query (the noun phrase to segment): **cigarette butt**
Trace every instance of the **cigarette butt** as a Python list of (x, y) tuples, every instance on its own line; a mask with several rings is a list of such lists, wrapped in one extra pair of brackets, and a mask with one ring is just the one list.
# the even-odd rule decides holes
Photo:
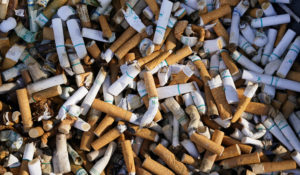
[[(157, 45), (155, 45), (154, 51), (160, 50), (164, 44), (165, 42), (172, 30), (172, 28), (168, 27), (167, 28), (165, 32), (165, 35), (164, 36), (161, 44)], [(165, 49), (168, 50), (170, 49)]]
[(51, 120), (44, 120), (42, 121), (43, 125), (43, 130), (46, 131), (50, 131), (53, 127), (53, 121)]
[(238, 166), (247, 165), (251, 164), (260, 163), (260, 156), (258, 152), (254, 152), (256, 153), (246, 154), (245, 154), (231, 158), (224, 160), (223, 159), (220, 163), (220, 165), (222, 165), (224, 169), (228, 169), (233, 168)]
[(86, 4), (76, 4), (76, 10), (80, 19), (82, 27), (90, 28), (92, 27), (91, 22), (89, 16), (88, 9)]
[(206, 136), (203, 136), (194, 132), (190, 137), (191, 141), (193, 141), (195, 144), (200, 146), (209, 151), (218, 155), (221, 155), (224, 150), (224, 147), (220, 145), (219, 145), (205, 137)]
[(250, 16), (254, 18), (258, 18), (262, 17), (263, 13), (263, 10), (259, 8), (253, 8), (251, 9), (250, 9), (248, 13), (249, 13)]
[(99, 17), (99, 22), (103, 33), (103, 37), (110, 38), (112, 36), (112, 32), (108, 23), (105, 16), (101, 15)]
[(94, 131), (96, 127), (96, 124), (99, 118), (99, 114), (101, 114), (97, 112), (99, 111), (93, 112), (95, 110), (91, 110), (87, 121), (90, 126), (91, 127), (89, 131), (84, 132), (81, 138), (80, 149), (81, 150), (86, 151), (90, 151), (91, 143), (94, 139)]
[(286, 77), (287, 79), (295, 81), (300, 82), (300, 72), (293, 71), (289, 71), (289, 72)]
[(28, 99), (27, 91), (26, 88), (24, 88), (16, 91), (18, 101), (21, 114), (22, 120), (23, 125), (25, 133), (26, 132), (28, 132), (30, 128), (31, 128), (33, 124), (32, 120), (31, 111)]
[(21, 74), (22, 78), (24, 81), (26, 85), (31, 83), (32, 81), (32, 80), (28, 71), (29, 70), (23, 69), (25, 70), (21, 70)]
[(226, 159), (234, 157), (241, 155), (241, 150), (238, 144), (234, 144), (234, 145), (229, 146), (225, 148), (223, 153), (222, 155), (217, 157), (216, 160), (217, 161)]
[(245, 110), (245, 112), (251, 113), (257, 115), (267, 115), (270, 109), (270, 106), (266, 104), (262, 103), (254, 102), (250, 102), (247, 106)]
[[(217, 154), (211, 153), (213, 152), (206, 151), (205, 153), (199, 169), (200, 171), (208, 173), (210, 172), (217, 157)], [(224, 136), (224, 132), (223, 132), (219, 130), (215, 130), (212, 136), (212, 141), (216, 143), (217, 145), (221, 145)]]
[(123, 58), (128, 52), (139, 44), (141, 40), (147, 36), (147, 34), (144, 30), (144, 32), (135, 34), (135, 35), (126, 42), (121, 46), (118, 49), (115, 53), (115, 55), (119, 60)]
[(218, 36), (222, 36), (224, 40), (225, 40), (228, 45), (229, 41), (229, 36), (226, 30), (222, 24), (219, 19), (216, 19), (212, 21), (212, 23), (216, 23), (216, 24), (213, 28), (213, 29), (217, 35)]
[(209, 116), (205, 115), (204, 115), (202, 116), (201, 117), (201, 121), (207, 126), (212, 129), (217, 130), (215, 129), (220, 129), (221, 128), (215, 121), (211, 120)]
[(183, 84), (187, 82), (188, 82), (189, 78), (190, 80), (190, 76), (191, 74), (190, 73), (194, 73), (193, 72), (189, 72), (189, 73), (189, 75), (187, 75), (182, 69), (172, 80), (169, 84), (170, 85), (179, 84)]
[(160, 175), (176, 175), (173, 172), (164, 166), (157, 162), (150, 158), (152, 157), (149, 156), (147, 157), (146, 158), (142, 164), (142, 167), (146, 169), (155, 174)]
[(125, 129), (126, 131), (126, 126), (124, 125), (119, 125), (122, 127), (119, 127), (119, 126), (112, 129), (107, 132), (91, 143), (91, 145), (94, 150), (98, 150), (110, 143), (112, 141), (119, 137), (124, 131)]
[(203, 25), (207, 24), (208, 23), (213, 20), (217, 19), (226, 15), (227, 14), (231, 13), (231, 9), (229, 5), (225, 5), (217, 9), (212, 11), (205, 14), (200, 15), (200, 20), (201, 20), (200, 24)]
[[(153, 121), (157, 122), (161, 120), (163, 119), (161, 118), (163, 118), (161, 113), (160, 110), (158, 110), (153, 120)], [(147, 108), (149, 107), (149, 98), (146, 94), (143, 98), (142, 96), (142, 99), (144, 103)]]
[(285, 161), (273, 162), (265, 162), (257, 164), (251, 165), (252, 169), (255, 174), (260, 174), (274, 172), (288, 170), (292, 169), (296, 169), (297, 165), (295, 161), (291, 160), (283, 160)]
[(155, 84), (154, 79), (152, 73), (147, 71), (147, 72), (144, 73), (145, 84), (148, 95), (149, 98), (154, 97), (158, 97), (158, 95)]
[(92, 108), (105, 113), (113, 117), (117, 117), (123, 120), (127, 121), (131, 121), (131, 120), (133, 113), (129, 111), (123, 109), (119, 107), (103, 101), (98, 99), (95, 99), (92, 105)]
[(185, 175), (183, 174), (187, 175), (189, 174), (188, 170), (184, 164), (176, 159), (175, 155), (170, 151), (162, 145), (160, 144), (158, 144), (153, 151), (153, 153), (159, 156), (175, 173)]
[(193, 82), (194, 80), (197, 84), (200, 89), (203, 85), (203, 81), (196, 76), (194, 75), (193, 75), (189, 78), (188, 82)]
[(181, 159), (181, 162), (185, 164), (192, 165), (193, 167), (197, 167), (198, 166), (198, 162), (191, 156), (185, 153), (184, 153)]
[(45, 14), (43, 15), (49, 19), (51, 19), (53, 15), (54, 15), (56, 11), (55, 9), (57, 9), (67, 3), (67, 0), (55, 0), (53, 1), (46, 7), (42, 13)]
[(167, 50), (169, 51), (166, 51), (162, 53), (150, 62), (148, 62), (145, 66), (145, 68), (149, 71), (153, 69), (163, 61), (167, 58), (169, 57), (172, 52), (172, 50)]
[(169, 32), (171, 33), (169, 34), (165, 43), (165, 46), (166, 50), (171, 50), (175, 48), (176, 46), (176, 39), (173, 32)]
[(159, 8), (157, 2), (154, 0), (145, 0), (145, 1), (150, 8), (152, 12), (155, 16), (155, 20), (158, 20), (159, 14)]
[(32, 97), (33, 101), (41, 101), (41, 100), (57, 96), (62, 94), (62, 90), (61, 86), (57, 85), (59, 86), (54, 86), (44, 90), (37, 92), (32, 94)]
[(76, 174), (80, 174), (87, 175), (88, 174), (84, 168), (80, 165), (71, 164), (71, 169), (72, 173)]
[(63, 119), (59, 125), (58, 130), (58, 131), (64, 134), (69, 134), (69, 132), (73, 124), (75, 123), (76, 119), (75, 117), (72, 117), (68, 115), (67, 116), (64, 120)]
[(122, 151), (124, 159), (127, 169), (128, 173), (131, 174), (135, 174), (136, 170), (135, 168), (133, 152), (130, 140), (126, 140), (121, 142)]
[(233, 61), (231, 57), (230, 56), (228, 51), (223, 49), (223, 50), (220, 51), (220, 54), (226, 66), (229, 70), (232, 76), (238, 74), (239, 72), (239, 70), (235, 63)]
[(192, 55), (192, 49), (188, 46), (186, 46), (178, 50), (174, 53), (170, 55), (170, 56), (166, 58), (166, 63), (167, 61), (168, 65), (170, 65), (174, 64), (178, 62), (184, 58), (190, 55), (191, 53)]
[(97, 59), (101, 58), (100, 57), (101, 52), (98, 46), (94, 40), (90, 42), (89, 42), (86, 47), (87, 47), (87, 50), (90, 55), (94, 58)]
[(109, 48), (112, 52), (118, 51), (116, 50), (121, 47), (125, 42), (137, 33), (132, 27), (128, 27), (121, 35)]
[(148, 140), (155, 142), (157, 142), (159, 140), (159, 136), (157, 132), (154, 131), (147, 128), (139, 128), (139, 126), (134, 125), (130, 125), (130, 128), (134, 130), (134, 132), (135, 130), (134, 135), (142, 138)]
[(36, 128), (31, 128), (28, 133), (31, 138), (37, 138), (43, 135), (44, 133), (44, 131), (42, 127), (34, 127)]
[(223, 5), (227, 5), (227, 4), (231, 6), (235, 6), (241, 1), (239, 0), (220, 0), (220, 4)]
[(252, 149), (252, 146), (244, 144), (243, 144), (237, 140), (234, 139), (230, 137), (225, 135), (222, 141), (222, 144), (226, 146), (235, 145), (233, 144), (238, 144), (242, 153), (248, 154), (251, 153)]
[(276, 47), (279, 43), (283, 37), (286, 32), (287, 28), (287, 25), (289, 24), (281, 24), (277, 34), (276, 41), (275, 39), (274, 47)]
[(215, 102), (211, 91), (209, 87), (207, 86), (209, 85), (205, 85), (204, 88), (205, 95), (207, 106), (207, 115), (212, 116), (218, 116), (219, 114), (217, 107)]
[(162, 52), (163, 51), (160, 50), (156, 51), (149, 55), (145, 57), (138, 59), (138, 65), (141, 67), (145, 64), (151, 61), (160, 55)]
[(174, 35), (176, 39), (180, 41), (181, 38), (188, 24), (188, 21), (186, 20), (180, 20), (182, 21), (178, 21), (175, 26), (174, 29)]
[(287, 119), (294, 110), (296, 106), (296, 104), (289, 100), (287, 100), (284, 104), (283, 102), (282, 108), (282, 112), (286, 119)]
[(29, 161), (27, 160), (22, 160), (22, 161), (18, 174), (21, 175), (29, 175), (28, 164)]
[(108, 115), (106, 115), (103, 119), (98, 125), (95, 129), (94, 132), (94, 134), (98, 136), (98, 137), (102, 135), (102, 134), (105, 130), (106, 129), (114, 122), (114, 118)]
[(44, 27), (43, 30), (42, 35), (44, 40), (53, 40), (51, 41), (55, 40), (54, 35), (53, 29), (49, 27)]
[(233, 118), (231, 120), (232, 123), (235, 123), (241, 116), (243, 112), (244, 112), (251, 100), (251, 98), (244, 96), (242, 97), (244, 98), (241, 98), (235, 113), (234, 114)]

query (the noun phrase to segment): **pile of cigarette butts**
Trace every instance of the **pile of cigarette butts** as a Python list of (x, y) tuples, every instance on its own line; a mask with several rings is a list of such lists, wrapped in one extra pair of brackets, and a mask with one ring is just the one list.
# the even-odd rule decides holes
[(300, 19), (290, 8), (291, 0), (78, 0), (0, 0), (0, 175), (58, 175), (62, 174), (87, 175), (151, 175), (188, 175), (193, 174), (206, 175), (244, 175), (267, 174), (277, 175), (300, 174), (300, 85), (300, 62), (296, 60), (300, 51), (300, 37), (289, 27), (291, 22), (299, 23)]

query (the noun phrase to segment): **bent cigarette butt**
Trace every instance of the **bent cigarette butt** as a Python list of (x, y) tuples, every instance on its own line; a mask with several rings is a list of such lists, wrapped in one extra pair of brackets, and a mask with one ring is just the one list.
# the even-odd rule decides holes
[(57, 85), (59, 86), (54, 86), (44, 90), (37, 92), (32, 94), (32, 100), (36, 102), (37, 101), (41, 101), (41, 100), (57, 96), (62, 94), (62, 90), (61, 86)]
[(238, 144), (242, 152), (243, 153), (247, 154), (251, 153), (252, 149), (253, 149), (252, 146), (244, 144), (243, 144), (237, 140), (234, 139), (230, 137), (225, 135), (222, 141), (222, 144), (226, 146), (235, 145), (233, 144)]
[(114, 122), (114, 118), (108, 115), (106, 115), (103, 119), (98, 125), (95, 129), (94, 132), (95, 135), (99, 137), (99, 136), (103, 135), (102, 134), (105, 130), (106, 129)]
[(21, 114), (22, 120), (23, 125), (25, 133), (26, 131), (27, 133), (32, 126), (33, 124), (32, 118), (31, 111), (28, 99), (27, 91), (26, 88), (24, 88), (16, 91), (17, 95), (17, 97)]

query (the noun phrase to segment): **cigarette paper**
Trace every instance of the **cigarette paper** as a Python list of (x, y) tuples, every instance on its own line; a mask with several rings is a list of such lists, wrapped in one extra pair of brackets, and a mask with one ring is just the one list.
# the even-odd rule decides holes
[(258, 74), (254, 72), (249, 72), (251, 71), (244, 70), (243, 73), (242, 78), (253, 82), (260, 83), (269, 84), (267, 85), (273, 86), (276, 88), (292, 90), (293, 91), (300, 92), (300, 88), (297, 87), (300, 87), (300, 83), (293, 81), (276, 77), (270, 75), (262, 74)]
[(98, 150), (105, 146), (114, 140), (122, 134), (127, 128), (125, 125), (121, 124), (119, 125), (105, 133), (105, 134), (101, 136), (97, 139), (92, 142), (91, 145), (94, 150)]
[(17, 64), (17, 65), (2, 72), (3, 81), (7, 81), (20, 75), (21, 74), (21, 70), (24, 69), (25, 69), (26, 66), (25, 65), (21, 63), (22, 64)]
[(208, 23), (213, 20), (220, 18), (226, 15), (227, 14), (231, 13), (231, 9), (229, 5), (225, 5), (217, 9), (212, 11), (205, 14), (200, 15), (200, 19), (199, 23), (201, 27), (202, 26)]
[(93, 161), (97, 159), (98, 158), (103, 156), (106, 150), (106, 148), (102, 148), (102, 149), (91, 151), (91, 152), (87, 154), (87, 157), (88, 161), (92, 162)]
[(299, 152), (300, 148), (300, 144), (299, 140), (290, 126), (287, 122), (283, 115), (280, 113), (278, 113), (276, 117), (275, 116), (274, 121), (280, 130), (287, 139), (292, 146), (293, 146), (295, 150)]
[(276, 16), (277, 14), (273, 6), (270, 2), (265, 2), (261, 4), (261, 9), (262, 7), (263, 12), (265, 15), (266, 16)]
[(41, 175), (42, 173), (41, 167), (41, 163), (39, 158), (36, 158), (32, 160), (33, 161), (28, 162), (28, 167), (30, 175)]
[(254, 152), (256, 153), (246, 154), (244, 154), (239, 156), (227, 159), (220, 162), (220, 165), (222, 165), (224, 169), (228, 169), (233, 168), (238, 166), (247, 165), (251, 164), (260, 163), (260, 157), (258, 152)]
[(4, 33), (6, 33), (15, 28), (17, 24), (16, 20), (14, 19), (16, 18), (11, 17), (7, 18), (8, 19), (2, 21), (0, 25), (0, 31)]
[(251, 22), (251, 26), (254, 28), (262, 28), (264, 27), (277, 25), (282, 24), (289, 23), (290, 21), (290, 15), (288, 14), (284, 14), (282, 15), (272, 16), (260, 18), (252, 19)]
[[(98, 30), (87, 28), (82, 28), (82, 31), (83, 32), (79, 33), (73, 37), (77, 37), (73, 39), (80, 39), (78, 40), (77, 40), (78, 44), (84, 43), (85, 42), (80, 42), (81, 40), (81, 34), (82, 33), (82, 36), (82, 37), (87, 38), (98, 41), (106, 43), (110, 43), (114, 41), (116, 38), (115, 34), (113, 31), (112, 37), (108, 39), (104, 38), (103, 33), (103, 32)], [(85, 53), (84, 48), (83, 50), (83, 45), (78, 45), (81, 46), (82, 50), (81, 49), (82, 54)], [(75, 19), (74, 23), (77, 22)], [(75, 24), (75, 25), (79, 25), (77, 24)], [(70, 28), (71, 27), (73, 26), (70, 26)], [(71, 24), (72, 25), (74, 24), (72, 24)]]
[(70, 6), (66, 5), (61, 7), (57, 10), (57, 14), (59, 17), (60, 18), (64, 21), (68, 20), (70, 16), (75, 15), (76, 11)]
[(84, 69), (81, 63), (79, 58), (78, 58), (77, 54), (69, 54), (71, 65), (74, 72), (74, 73), (78, 75), (78, 74), (82, 74), (85, 73)]
[(247, 23), (245, 22), (241, 22), (239, 26), (240, 29), (243, 36), (244, 36), (244, 40), (245, 38), (248, 42), (253, 43), (255, 36), (255, 32), (251, 26)]
[(154, 35), (153, 42), (156, 44), (161, 44), (163, 40), (166, 29), (170, 16), (173, 4), (171, 1), (167, 0), (163, 0), (162, 4), (161, 5), (158, 19), (156, 29)]
[(203, 48), (205, 52), (205, 53), (212, 54), (216, 52), (221, 50), (222, 48), (226, 47), (226, 42), (223, 38), (222, 36), (216, 39), (212, 40), (205, 40), (203, 44)]
[(268, 61), (269, 57), (272, 52), (273, 48), (277, 33), (277, 30), (276, 30), (272, 28), (271, 28), (269, 29), (268, 30), (268, 41), (264, 48), (261, 61), (262, 65), (266, 65)]
[(223, 81), (223, 85), (227, 102), (230, 104), (235, 104), (239, 102), (238, 97), (236, 90), (236, 88), (233, 80), (229, 70), (227, 69), (222, 72), (221, 71), (221, 76)]
[(31, 113), (31, 111), (28, 99), (27, 92), (26, 88), (24, 88), (16, 91), (17, 95), (17, 97), (21, 114), (22, 120), (23, 125), (25, 133), (26, 131), (27, 133), (32, 126), (33, 124)]
[(297, 117), (295, 113), (291, 113), (290, 117), (289, 115), (289, 120), (295, 131), (298, 137), (300, 136), (300, 126), (299, 128), (300, 121), (298, 117)]
[(291, 156), (293, 159), (297, 164), (299, 167), (300, 161), (300, 153), (296, 151), (295, 151), (291, 153)]
[(174, 175), (176, 174), (172, 172), (172, 171), (161, 164), (157, 162), (150, 158), (152, 157), (149, 156), (148, 155), (142, 164), (142, 167), (145, 168), (151, 172), (159, 175)]
[(274, 172), (287, 170), (294, 169), (298, 166), (294, 160), (283, 160), (285, 161), (271, 162), (266, 162), (250, 165), (252, 169), (252, 171), (256, 174), (262, 174)]
[(214, 78), (212, 78), (209, 82), (208, 80), (208, 84), (210, 88), (210, 89), (215, 101), (218, 108), (219, 114), (220, 112), (220, 117), (224, 120), (230, 119), (232, 116), (231, 112), (231, 108), (226, 99), (225, 93), (223, 89), (222, 81), (220, 75), (218, 75)]
[(219, 145), (203, 136), (194, 132), (193, 132), (190, 137), (191, 141), (193, 141), (195, 144), (200, 146), (209, 151), (218, 155), (221, 155), (223, 153), (224, 149), (224, 147), (220, 145)]
[(235, 48), (238, 46), (239, 40), (239, 35), (240, 37), (239, 31), (240, 15), (236, 12), (234, 11), (232, 15), (232, 18), (230, 30), (229, 47), (228, 45), (229, 50), (233, 52), (233, 51), (237, 49)]
[[(248, 41), (241, 35), (240, 34), (239, 39), (238, 46), (244, 51), (245, 51), (247, 55), (255, 55), (257, 52), (256, 51)], [(253, 44), (255, 41), (255, 39), (253, 39)]]
[[(241, 141), (242, 143), (250, 145), (253, 145), (259, 148), (263, 148), (264, 146), (263, 142), (259, 140), (254, 139), (254, 138), (249, 137), (245, 136), (247, 137), (243, 137)], [(253, 133), (252, 134), (253, 136)]]
[[(285, 78), (289, 71), (291, 67), (298, 55), (300, 50), (300, 37), (297, 37), (294, 41), (290, 47), (279, 68), (277, 71), (276, 75), (282, 78)], [(278, 46), (279, 46), (281, 42), (280, 42)]]
[(189, 174), (189, 172), (185, 165), (176, 159), (175, 155), (170, 151), (162, 145), (160, 144), (159, 144), (154, 148), (153, 152), (161, 158), (175, 173), (180, 174)]
[(246, 57), (241, 53), (237, 52), (239, 51), (234, 51), (232, 54), (232, 58), (241, 65), (249, 70), (259, 73), (263, 73), (264, 70), (260, 67), (258, 66)]
[(168, 86), (161, 87), (157, 88), (157, 91), (159, 100), (175, 96), (187, 93), (192, 91), (195, 90), (193, 83), (187, 83), (183, 84), (180, 84)]
[(142, 33), (144, 31), (146, 27), (129, 4), (126, 4), (125, 11), (123, 8), (122, 11), (124, 15), (125, 19), (131, 27), (135, 29), (137, 32)]
[(70, 163), (67, 148), (67, 139), (65, 134), (60, 134), (56, 135), (56, 150), (53, 156), (53, 161), (52, 159), (53, 165), (54, 173), (67, 173), (71, 171)]
[(207, 109), (205, 102), (205, 101), (202, 95), (197, 91), (192, 91), (191, 94), (193, 101), (194, 102), (197, 109), (200, 115), (201, 114), (205, 114), (207, 110), (206, 107)]
[(291, 0), (268, 0), (272, 3), (281, 3), (290, 4), (291, 2)]
[(56, 12), (58, 8), (62, 6), (66, 3), (67, 3), (67, 0), (55, 0), (53, 1), (38, 15), (36, 19), (36, 23), (38, 23), (41, 28), (43, 28), (45, 24), (49, 21)]
[[(199, 169), (200, 169), (200, 171), (208, 173), (210, 172), (213, 166), (217, 156), (217, 154), (207, 151), (205, 153)], [(221, 145), (223, 137), (224, 137), (224, 132), (223, 132), (219, 130), (215, 130), (212, 136), (212, 141), (219, 145)]]
[(185, 139), (179, 143), (181, 143), (181, 144), (185, 149), (193, 158), (198, 159), (200, 158), (200, 155), (198, 151), (197, 150), (196, 145), (195, 147), (194, 143), (187, 139)]
[(78, 56), (80, 59), (84, 58), (87, 54), (87, 52), (84, 41), (81, 34), (80, 28), (76, 20), (75, 19), (71, 19), (66, 22), (69, 32), (70, 37), (72, 41), (72, 43)]

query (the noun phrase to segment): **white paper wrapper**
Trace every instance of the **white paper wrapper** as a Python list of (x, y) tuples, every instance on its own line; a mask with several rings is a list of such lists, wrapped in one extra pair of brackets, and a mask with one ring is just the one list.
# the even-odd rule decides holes
[(254, 30), (251, 27), (248, 23), (244, 22), (242, 22), (239, 27), (242, 34), (245, 39), (252, 44), (254, 40), (255, 36)]
[(156, 28), (153, 40), (154, 43), (159, 45), (160, 44), (162, 43), (163, 39), (170, 16), (173, 4), (171, 1), (167, 0), (163, 0), (162, 4), (161, 4), (159, 17), (158, 19)]
[(289, 116), (289, 121), (292, 126), (293, 127), (295, 132), (299, 139), (300, 137), (300, 119), (295, 115), (297, 114), (293, 113)]
[(239, 33), (240, 15), (236, 12), (234, 11), (232, 14), (232, 20), (231, 22), (229, 43), (231, 45), (238, 46), (239, 38), (240, 34)]
[(219, 60), (220, 56), (217, 54), (215, 54), (211, 56), (211, 58), (209, 70), (210, 75), (214, 77), (216, 75), (219, 73)]
[(234, 131), (230, 136), (233, 138), (241, 141), (244, 136), (245, 138), (245, 135), (237, 128), (236, 127)]
[(263, 84), (261, 88), (261, 90), (264, 94), (268, 95), (268, 98), (273, 99), (275, 96), (276, 91), (275, 87), (269, 85)]
[(262, 28), (264, 27), (277, 25), (282, 24), (289, 23), (290, 21), (290, 15), (288, 14), (282, 14), (284, 15), (280, 15), (267, 17), (252, 19), (251, 24), (252, 27), (255, 28)]
[(190, 7), (183, 3), (180, 3), (180, 7), (185, 9), (185, 10), (188, 16), (189, 15), (190, 15), (196, 11), (196, 10)]
[(107, 75), (103, 83), (103, 87), (102, 85), (103, 91), (103, 95), (104, 101), (108, 103), (113, 104), (114, 98), (111, 94), (108, 93), (108, 89), (111, 84), (110, 80), (110, 76), (108, 75)]
[(17, 62), (18, 62), (18, 61), (26, 47), (26, 46), (15, 44), (7, 51), (6, 55), (5, 53), (5, 58), (9, 58), (9, 59), (14, 61)]
[(23, 157), (22, 159), (25, 160), (31, 161), (33, 158), (35, 151), (36, 148), (34, 143), (32, 142), (30, 143), (28, 143), (25, 145)]
[(246, 12), (250, 5), (249, 1), (247, 0), (241, 0), (238, 5), (234, 8), (234, 11), (238, 13), (240, 15), (238, 16), (243, 16), (245, 12)]
[(268, 29), (268, 41), (266, 45), (265, 44), (263, 52), (261, 62), (262, 65), (266, 65), (268, 61), (269, 57), (272, 52), (273, 48), (276, 38), (277, 34), (277, 30), (272, 28)]
[(257, 64), (260, 63), (262, 55), (263, 49), (263, 47), (262, 47), (260, 48), (259, 48), (256, 55), (252, 57), (252, 59), (251, 60)]
[(190, 155), (196, 159), (200, 159), (200, 155), (195, 145), (194, 144), (194, 143), (187, 139), (185, 139), (179, 143), (181, 143), (181, 144), (189, 154)]
[(276, 75), (282, 78), (285, 78), (298, 55), (300, 51), (300, 37), (298, 36), (295, 40), (290, 47), (279, 68), (277, 71)]
[(58, 174), (62, 174), (67, 173), (71, 171), (71, 167), (68, 154), (67, 147), (67, 139), (65, 134), (57, 134), (56, 137), (56, 150), (54, 153), (52, 160), (54, 173)]
[(108, 39), (108, 40), (103, 37), (103, 35), (102, 31), (97, 30), (93, 29), (86, 28), (82, 28), (82, 35), (84, 38), (88, 38), (94, 40), (106, 43), (112, 43), (116, 38), (114, 31), (112, 34), (112, 37)]
[(11, 17), (7, 18), (8, 19), (2, 21), (0, 25), (0, 31), (4, 33), (6, 33), (15, 28), (17, 24), (16, 20), (14, 19), (16, 18)]
[(205, 114), (207, 110), (207, 109), (204, 98), (203, 97), (198, 91), (192, 91), (191, 94), (193, 101), (200, 115), (201, 114)]
[(193, 99), (191, 95), (191, 93), (187, 93), (183, 95), (182, 96), (182, 97), (186, 107), (191, 106), (189, 105), (194, 105)]
[(194, 0), (188, 0), (190, 1), (185, 1), (185, 4), (189, 7), (195, 10), (200, 10), (200, 5), (198, 4), (202, 1)]
[(124, 74), (116, 81), (109, 87), (108, 92), (113, 95), (116, 96), (120, 94), (126, 87), (130, 82), (132, 82), (135, 77), (139, 74), (141, 70), (137, 63), (136, 62), (130, 65), (129, 66)]
[(158, 96), (159, 100), (183, 94), (190, 92), (196, 89), (195, 88), (193, 84), (194, 83), (187, 83), (185, 84), (179, 84), (167, 86), (157, 88)]
[(258, 66), (246, 57), (237, 51), (234, 51), (232, 54), (232, 58), (241, 65), (249, 70), (259, 73), (263, 73), (263, 69)]
[(16, 77), (20, 75), (21, 75), (21, 70), (25, 69), (26, 68), (25, 64), (21, 64), (23, 63), (19, 64), (18, 64), (15, 66), (2, 72), (3, 81), (6, 81)]
[(60, 7), (57, 12), (57, 15), (64, 21), (68, 20), (69, 17), (76, 14), (76, 11), (70, 6), (67, 5)]
[(122, 9), (122, 11), (124, 15), (125, 19), (129, 25), (137, 31), (137, 32), (142, 33), (145, 29), (146, 27), (141, 20), (137, 15), (130, 5), (131, 4), (126, 3), (126, 10)]
[(36, 19), (36, 23), (39, 24), (39, 25), (42, 29), (44, 26), (49, 20), (43, 13), (43, 12), (39, 14)]
[[(256, 54), (256, 51), (254, 47), (252, 47), (251, 43), (249, 43), (241, 34), (239, 37), (239, 41), (238, 46), (249, 55), (253, 55)], [(254, 42), (254, 41), (255, 40), (251, 41)]]
[(140, 42), (139, 46), (139, 50), (143, 57), (144, 57), (151, 54), (152, 53), (153, 53), (155, 46), (152, 41), (153, 40), (148, 39), (150, 38), (145, 38)]
[[(138, 2), (134, 5), (131, 5), (131, 3), (130, 3), (131, 1), (128, 1), (127, 3), (128, 5), (129, 3), (132, 8), (138, 16), (142, 13), (142, 9), (144, 9), (147, 5), (148, 4), (144, 1), (136, 1)], [(123, 29), (127, 29), (129, 26), (129, 25), (126, 20), (124, 20), (121, 22), (121, 26)]]
[(273, 6), (270, 2), (265, 2), (261, 4), (262, 9), (266, 17), (267, 16), (276, 16), (277, 14)]
[(226, 47), (226, 42), (223, 38), (223, 36), (222, 38), (221, 36), (213, 40), (205, 40), (203, 44), (203, 48), (205, 52), (206, 53), (211, 54), (215, 52), (219, 51), (225, 47)]
[(274, 119), (274, 121), (283, 134), (294, 148), (295, 150), (299, 152), (300, 148), (300, 144), (299, 140), (290, 126), (287, 122), (283, 115), (280, 112)]
[(106, 75), (107, 74), (103, 68), (102, 66), (98, 73), (94, 81), (92, 86), (84, 99), (81, 105), (82, 109), (82, 114), (85, 115), (87, 114), (95, 98), (99, 91), (101, 86), (105, 79)]
[(227, 102), (230, 104), (235, 104), (239, 102), (238, 96), (237, 94), (235, 85), (231, 75), (228, 69), (224, 70), (221, 74), (221, 78), (222, 76), (224, 90)]
[(83, 86), (81, 87), (76, 91), (75, 92), (71, 97), (70, 96), (61, 107), (59, 110), (58, 114), (56, 118), (60, 120), (61, 120), (65, 119), (66, 115), (69, 110), (72, 104), (73, 105), (74, 105), (78, 103), (88, 92), (88, 90)]
[(149, 6), (148, 6), (143, 10), (143, 14), (147, 19), (152, 20), (154, 16), (154, 15)]
[(74, 126), (74, 128), (78, 129), (84, 132), (85, 132), (89, 131), (91, 127), (90, 124), (83, 120), (84, 119), (78, 118), (75, 122), (73, 126)]
[(255, 33), (256, 36), (253, 43), (255, 45), (258, 47), (263, 47), (268, 41), (267, 35), (262, 31), (263, 32), (261, 32), (257, 30)]
[(80, 60), (77, 55), (78, 54), (74, 54), (73, 53), (69, 54), (69, 56), (72, 68), (75, 74), (79, 75), (80, 74), (85, 73), (85, 71), (82, 65)]
[(104, 155), (105, 151), (106, 151), (106, 147), (102, 148), (98, 150), (96, 150), (89, 152), (86, 156), (89, 162), (90, 161), (91, 162), (97, 159), (98, 158), (99, 158)]
[(158, 111), (159, 105), (158, 98), (156, 97), (152, 97), (150, 98), (149, 99), (149, 106), (147, 110), (143, 116), (140, 123), (140, 126), (143, 127), (151, 123), (153, 120), (155, 116)]
[(169, 79), (171, 75), (171, 71), (169, 67), (165, 66), (167, 67), (164, 67), (160, 68), (157, 75), (159, 80), (160, 86), (165, 86), (168, 82)]
[(291, 2), (291, 0), (269, 0), (269, 2), (274, 3), (283, 3), (290, 4)]
[(250, 137), (243, 137), (241, 141), (242, 143), (247, 144), (253, 145), (257, 147), (262, 148), (264, 147), (263, 143), (259, 140), (254, 139)]
[(39, 158), (35, 158), (35, 159), (29, 162), (28, 164), (28, 168), (30, 175), (42, 175), (41, 162)]
[(179, 142), (179, 123), (175, 116), (173, 116), (173, 121), (172, 126), (173, 124), (172, 141), (172, 146), (174, 147), (178, 147), (180, 145)]
[(56, 49), (58, 56), (60, 64), (61, 67), (66, 70), (67, 73), (73, 74), (68, 57), (65, 46), (63, 29), (62, 22), (63, 21), (59, 18), (56, 18), (52, 19), (52, 24), (54, 35), (56, 47)]
[(112, 155), (116, 149), (117, 145), (115, 142), (111, 142), (108, 146), (103, 157), (97, 161), (94, 165), (90, 170), (89, 173), (92, 175), (97, 175), (101, 174), (103, 170), (104, 170), (108, 163)]
[(67, 82), (67, 79), (65, 75), (64, 74), (60, 74), (49, 78), (38, 81), (28, 85), (27, 88), (28, 93), (31, 94), (48, 88), (59, 85), (68, 83)]
[(218, 117), (214, 119), (213, 119), (217, 124), (224, 128), (229, 128), (231, 124), (230, 120), (223, 120), (219, 117)]
[(105, 11), (109, 8), (109, 4), (110, 5), (112, 0), (104, 0), (100, 1), (97, 1), (102, 5), (98, 7), (97, 7), (95, 11), (93, 12), (91, 16), (91, 20), (96, 21), (97, 21), (99, 16), (105, 13)]
[(196, 45), (198, 41), (198, 39), (199, 38), (195, 37), (181, 36), (180, 40), (182, 44), (187, 45), (191, 47), (192, 47)]
[(87, 54), (87, 52), (84, 41), (82, 37), (80, 28), (78, 23), (76, 19), (71, 19), (66, 22), (69, 32), (70, 37), (72, 41), (72, 43), (78, 56), (80, 59), (84, 58)]

